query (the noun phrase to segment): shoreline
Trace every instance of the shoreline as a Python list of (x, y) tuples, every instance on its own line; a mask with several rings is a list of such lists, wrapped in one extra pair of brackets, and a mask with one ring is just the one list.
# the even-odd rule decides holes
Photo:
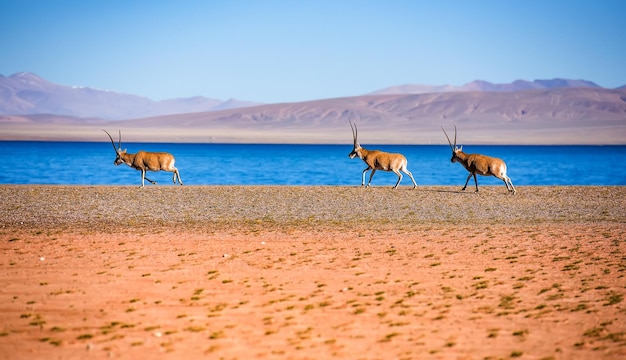
[(390, 224), (407, 226), (437, 223), (453, 225), (472, 224), (521, 224), (595, 222), (626, 223), (626, 186), (521, 186), (516, 195), (509, 194), (503, 186), (483, 186), (478, 194), (451, 186), (421, 186), (416, 189), (406, 186), (394, 190), (389, 187), (326, 186), (148, 186), (142, 189), (135, 186), (0, 185), (0, 226), (13, 228), (22, 226), (38, 228), (56, 227), (94, 229), (94, 225), (140, 227), (175, 227), (179, 230), (235, 224), (262, 227), (296, 226), (301, 227), (327, 225), (331, 227), (365, 225), (375, 227), (386, 227)]

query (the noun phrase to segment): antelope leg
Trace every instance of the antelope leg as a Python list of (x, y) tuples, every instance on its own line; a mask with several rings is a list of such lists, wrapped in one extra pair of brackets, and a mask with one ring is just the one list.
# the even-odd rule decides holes
[(472, 173), (470, 173), (467, 178), (466, 181), (466, 182), (463, 188), (462, 189), (463, 191), (466, 190), (467, 185), (472, 175)]
[(361, 186), (364, 186), (365, 184), (365, 180), (366, 172), (371, 169), (369, 166), (367, 168), (363, 170), (362, 175), (362, 182)]
[[(516, 190), (512, 183), (512, 181), (507, 177), (506, 179), (510, 185), (511, 186), (511, 190), (508, 191), (512, 191), (513, 194), (517, 193), (516, 192)], [(505, 180), (505, 184), (508, 184), (507, 183)], [(508, 185), (507, 185), (507, 189), (508, 189)]]
[(398, 178), (397, 182), (393, 188), (396, 189), (401, 181), (403, 176), (402, 175), (399, 171), (394, 171), (394, 174), (395, 172), (397, 176), (398, 174)]
[(368, 183), (366, 187), (369, 187), (371, 183), (373, 177), (376, 171), (376, 169), (372, 169), (372, 171), (370, 175)]
[(480, 191), (478, 190), (477, 179), (475, 172), (473, 175), (475, 183), (476, 190), (474, 191), (476, 192)]
[(407, 169), (404, 169), (406, 170), (402, 170), (408, 175), (409, 175), (414, 185), (414, 190), (417, 186), (416, 181), (415, 181), (413, 176), (411, 172)]

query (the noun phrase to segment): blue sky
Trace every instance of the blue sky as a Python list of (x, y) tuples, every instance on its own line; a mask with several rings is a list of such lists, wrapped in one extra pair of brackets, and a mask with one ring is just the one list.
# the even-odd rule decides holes
[(602, 86), (612, 88), (626, 84), (626, 1), (529, 0), (431, 1), (340, 1), (246, 1), (76, 0), (0, 0), (0, 74), (7, 76), (17, 72), (33, 72), (50, 81), (66, 85), (86, 86), (145, 96), (155, 100), (199, 95), (224, 100), (232, 98), (270, 103), (299, 101), (359, 95), (390, 86), (405, 84), (462, 85), (477, 79), (498, 83), (559, 77), (590, 80)]

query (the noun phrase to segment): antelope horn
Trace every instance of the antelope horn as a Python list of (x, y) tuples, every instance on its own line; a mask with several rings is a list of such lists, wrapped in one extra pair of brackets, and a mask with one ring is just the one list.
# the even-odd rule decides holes
[[(453, 146), (446, 132), (445, 131), (445, 130), (442, 126), (442, 129), (446, 137), (450, 147), (453, 152), (454, 150)], [(456, 130), (455, 132), (455, 144), (456, 142)]]
[(117, 153), (117, 149), (113, 140), (111, 136), (107, 131), (103, 129), (104, 132), (108, 135), (110, 139), (115, 152)]
[(454, 124), (455, 132), (454, 144), (454, 148), (456, 149), (457, 143), (457, 131), (456, 124)]
[[(119, 135), (118, 148), (121, 149), (121, 130), (117, 130), (119, 131)], [(455, 139), (455, 144), (456, 142), (456, 137)]]
[(354, 126), (352, 120), (349, 120), (353, 135), (354, 145), (356, 146), (358, 143), (357, 139), (358, 135), (358, 130), (355, 123)]

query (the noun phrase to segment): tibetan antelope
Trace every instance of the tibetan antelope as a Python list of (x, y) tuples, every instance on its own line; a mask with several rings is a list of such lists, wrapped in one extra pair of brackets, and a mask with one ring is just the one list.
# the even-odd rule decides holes
[(149, 179), (145, 176), (147, 170), (154, 171), (161, 171), (173, 172), (173, 181), (175, 185), (177, 178), (180, 185), (183, 185), (178, 169), (174, 166), (175, 162), (175, 158), (172, 154), (164, 152), (150, 152), (140, 151), (135, 154), (126, 153), (126, 149), (122, 150), (121, 145), (121, 130), (119, 133), (118, 147), (117, 148), (110, 134), (105, 130), (103, 130), (109, 137), (116, 153), (116, 158), (114, 162), (116, 166), (124, 163), (133, 168), (141, 171), (141, 187), (144, 188), (144, 179), (155, 185), (157, 183)]
[(516, 193), (516, 191), (510, 179), (506, 174), (507, 168), (505, 162), (501, 159), (478, 154), (467, 154), (462, 151), (462, 147), (457, 147), (456, 137), (457, 133), (456, 124), (455, 129), (454, 146), (450, 141), (450, 139), (442, 126), (442, 128), (452, 151), (452, 155), (451, 162), (458, 162), (470, 173), (462, 190), (465, 190), (470, 179), (473, 175), (476, 188), (476, 192), (478, 192), (478, 188), (476, 174), (487, 176), (494, 176), (504, 182), (509, 192)]
[(398, 177), (397, 182), (393, 188), (396, 189), (401, 181), (403, 177), (400, 171), (406, 173), (411, 179), (415, 189), (417, 185), (412, 174), (407, 168), (407, 160), (405, 156), (401, 154), (384, 152), (376, 150), (368, 150), (360, 146), (357, 139), (358, 131), (356, 125), (350, 120), (353, 135), (354, 145), (353, 149), (348, 156), (352, 159), (357, 156), (367, 164), (367, 168), (364, 169), (362, 173), (362, 186), (365, 185), (365, 178), (367, 170), (372, 170), (366, 187), (369, 187), (376, 170), (390, 171), (394, 172)]

